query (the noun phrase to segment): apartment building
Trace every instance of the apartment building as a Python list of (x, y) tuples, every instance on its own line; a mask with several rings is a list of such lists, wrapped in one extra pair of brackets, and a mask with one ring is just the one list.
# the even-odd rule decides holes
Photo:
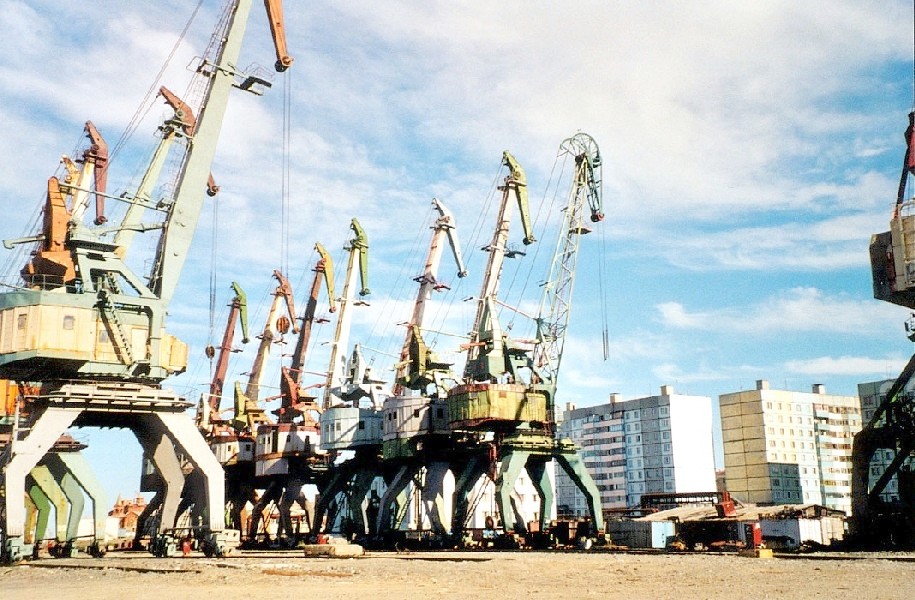
[(739, 500), (757, 504), (789, 504), (814, 503), (850, 513), (852, 437), (861, 429), (861, 410), (858, 396), (827, 395), (824, 386), (815, 384), (810, 393), (770, 389), (768, 381), (758, 380), (755, 390), (730, 393), (719, 396), (727, 490)]
[[(559, 436), (570, 439), (579, 445), (581, 455), (601, 495), (603, 509), (616, 509), (637, 506), (643, 493), (670, 493), (711, 492), (715, 490), (715, 472), (712, 436), (712, 414), (711, 397), (675, 394), (672, 386), (662, 386), (660, 395), (623, 401), (619, 394), (612, 394), (608, 403), (596, 406), (579, 408), (568, 406), (559, 425)], [(558, 512), (576, 516), (587, 514), (584, 498), (562, 471), (556, 473)]]

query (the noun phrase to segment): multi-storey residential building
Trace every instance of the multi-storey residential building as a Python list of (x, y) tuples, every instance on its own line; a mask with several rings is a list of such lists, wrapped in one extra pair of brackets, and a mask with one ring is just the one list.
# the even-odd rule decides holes
[[(579, 445), (583, 459), (601, 494), (601, 502), (604, 510), (638, 506), (642, 494), (653, 492), (679, 493), (698, 492), (711, 492), (715, 490), (715, 471), (713, 451), (711, 398), (676, 394), (671, 386), (662, 386), (660, 395), (623, 401), (618, 394), (612, 394), (609, 403), (597, 406), (578, 408), (569, 405), (559, 426), (560, 435), (571, 439)], [(557, 501), (561, 514), (587, 515), (583, 497), (563, 472), (557, 472)]]
[(724, 394), (719, 397), (727, 489), (738, 499), (755, 504), (814, 503), (850, 513), (852, 437), (861, 429), (861, 416), (858, 396), (827, 395), (824, 386), (816, 384), (810, 393), (770, 389), (767, 380), (758, 380), (755, 390)]
[[(858, 384), (862, 421), (864, 425), (870, 422), (876, 410), (886, 398), (887, 393), (894, 382), (892, 379)], [(870, 473), (869, 478), (872, 485), (883, 474), (894, 459), (896, 454), (895, 450), (883, 449), (875, 452), (870, 461)], [(893, 475), (881, 494), (881, 498), (887, 503), (897, 503), (899, 499), (898, 480), (897, 476)], [(911, 399), (915, 395), (915, 381), (911, 380), (900, 393)], [(912, 467), (915, 463), (910, 457), (904, 464)], [(885, 422), (882, 417), (875, 425), (880, 425)]]

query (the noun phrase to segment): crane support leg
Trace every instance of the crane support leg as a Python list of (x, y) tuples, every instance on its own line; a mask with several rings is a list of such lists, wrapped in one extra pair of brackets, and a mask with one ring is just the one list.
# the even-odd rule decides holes
[(357, 470), (352, 480), (352, 490), (348, 504), (353, 526), (357, 534), (362, 535), (368, 533), (369, 526), (374, 527), (374, 524), (369, 524), (366, 511), (365, 500), (376, 477), (376, 475), (373, 471), (363, 468)]
[(82, 489), (73, 475), (60, 460), (54, 460), (59, 456), (55, 453), (49, 453), (42, 462), (48, 469), (53, 478), (59, 485), (69, 504), (69, 511), (67, 519), (65, 535), (61, 539), (71, 544), (77, 539), (79, 526), (85, 505), (85, 498)]
[(528, 461), (531, 454), (528, 450), (510, 447), (503, 447), (505, 451), (502, 460), (499, 472), (495, 481), (497, 502), (502, 519), (504, 529), (506, 533), (513, 531), (519, 533), (525, 532), (526, 528), (520, 519), (516, 519), (514, 510), (511, 501), (511, 495), (518, 477)]
[(51, 511), (51, 501), (30, 476), (27, 479), (27, 496), (31, 502), (35, 509), (33, 518), (29, 519), (27, 524), (29, 528), (25, 533), (23, 551), (30, 553), (32, 545), (39, 543), (46, 533), (50, 519)]
[(253, 544), (257, 542), (257, 536), (260, 528), (261, 522), (264, 518), (264, 512), (270, 504), (279, 501), (282, 495), (283, 489), (282, 483), (277, 480), (271, 481), (261, 497), (255, 504), (252, 511), (252, 516), (249, 525), (248, 538), (248, 542)]
[(599, 491), (579, 454), (575, 451), (573, 446), (571, 451), (562, 450), (555, 457), (561, 467), (567, 474), (576, 486), (583, 494), (590, 511), (593, 524), (596, 532), (604, 532), (603, 515)]
[(296, 532), (293, 527), (291, 513), (291, 509), (294, 504), (298, 502), (301, 508), (306, 511), (306, 522), (310, 522), (311, 514), (314, 510), (309, 510), (308, 504), (302, 491), (304, 484), (304, 480), (297, 478), (290, 478), (286, 483), (285, 489), (278, 504), (280, 519), (279, 531), (284, 532), (288, 538), (293, 539), (296, 537)]
[(74, 421), (78, 413), (49, 407), (40, 414), (33, 424), (31, 430), (24, 439), (12, 441), (0, 459), (0, 471), (3, 471), (4, 497), (5, 504), (3, 530), (7, 545), (17, 538), (21, 538), (24, 532), (25, 516), (23, 497), (25, 490), (25, 477), (49, 450), (60, 436)]
[[(317, 499), (314, 512), (314, 517), (312, 529), (315, 533), (332, 530), (335, 515), (329, 515), (328, 511), (335, 498), (343, 491), (351, 476), (351, 468), (347, 461), (337, 467), (330, 480), (326, 486), (322, 489)], [(329, 520), (325, 526), (324, 519), (327, 514)]]
[(39, 464), (29, 473), (35, 483), (44, 493), (51, 503), (54, 508), (55, 515), (54, 524), (54, 538), (57, 542), (66, 540), (68, 513), (68, 499), (59, 482), (54, 477), (45, 465)]
[(470, 497), (477, 483), (490, 467), (489, 461), (478, 455), (473, 455), (466, 463), (455, 481), (452, 524), (451, 525), (453, 533), (463, 532), (466, 528), (471, 504)]
[(540, 498), (539, 531), (546, 531), (547, 527), (549, 523), (554, 500), (554, 494), (552, 482), (549, 475), (549, 471), (546, 467), (550, 460), (541, 460), (532, 458), (527, 465), (527, 470), (531, 478), (532, 483)]
[(256, 492), (253, 481), (253, 475), (241, 472), (236, 466), (226, 468), (226, 501), (229, 508), (228, 514), (229, 520), (226, 524), (228, 528), (247, 532), (242, 514), (246, 505), (249, 501), (253, 507), (257, 500)]
[(157, 431), (149, 428), (142, 433), (138, 432), (137, 436), (146, 456), (150, 458), (159, 474), (161, 481), (160, 493), (156, 493), (160, 504), (159, 522), (155, 534), (161, 534), (175, 527), (178, 507), (181, 499), (181, 494), (184, 484), (184, 474), (173, 443), (161, 428)]
[(206, 525), (212, 533), (225, 531), (225, 492), (223, 468), (196, 427), (192, 420), (182, 413), (158, 412), (157, 416), (165, 426), (177, 445), (182, 449), (185, 456), (202, 476), (202, 482), (205, 487)]
[(442, 535), (449, 533), (451, 528), (450, 520), (446, 511), (445, 501), (444, 494), (444, 481), (449, 468), (449, 463), (441, 461), (434, 461), (426, 465), (425, 479), (421, 497), (425, 510), (429, 517), (433, 532)]
[(24, 496), (26, 514), (24, 542), (27, 545), (32, 545), (35, 541), (35, 534), (37, 527), (37, 520), (39, 516), (39, 510), (35, 502), (27, 492)]
[[(380, 503), (376, 526), (376, 531), (381, 535), (394, 530), (399, 529), (400, 523), (394, 523), (394, 517), (391, 509), (397, 505), (396, 501), (406, 489), (416, 473), (417, 469), (414, 465), (408, 464), (404, 464), (397, 472), (382, 496)], [(394, 514), (398, 512), (395, 507)]]
[(85, 492), (92, 504), (94, 532), (95, 539), (97, 543), (105, 541), (106, 537), (107, 504), (105, 491), (85, 457), (80, 452), (70, 452), (50, 455), (48, 459), (61, 461)]

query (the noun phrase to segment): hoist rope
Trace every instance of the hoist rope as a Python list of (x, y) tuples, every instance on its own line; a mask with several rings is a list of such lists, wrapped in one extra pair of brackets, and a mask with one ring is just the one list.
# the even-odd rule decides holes
[[(562, 177), (568, 153), (560, 152), (555, 159), (543, 194), (538, 205), (536, 213), (532, 217), (532, 228), (536, 233), (537, 241), (534, 245), (533, 255), (528, 262), (520, 288), (517, 292), (518, 300), (513, 304), (520, 304), (523, 300), (535, 271), (540, 272), (537, 266), (541, 248), (550, 241), (545, 238), (556, 210), (557, 199), (560, 193)], [(521, 272), (520, 263), (515, 269), (503, 295), (506, 299), (514, 290), (515, 283)], [(509, 329), (513, 328), (517, 313), (512, 310), (512, 317), (506, 325)], [(564, 159), (557, 175), (557, 167), (560, 163), (560, 158)], [(549, 276), (549, 264), (544, 278)], [(557, 184), (552, 188), (555, 176)], [(549, 203), (547, 206), (547, 198), (549, 198)]]
[[(211, 202), (212, 208), (210, 261), (209, 286), (209, 329), (208, 338), (211, 344), (213, 343), (215, 331), (215, 318), (216, 302), (217, 270), (218, 260), (219, 254), (218, 250), (219, 214), (219, 201)], [(212, 357), (210, 360), (212, 377), (213, 360)]]
[[(400, 269), (395, 277), (382, 306), (377, 312), (377, 316), (369, 331), (368, 339), (363, 340), (362, 347), (367, 349), (366, 342), (383, 347), (378, 353), (384, 355), (397, 354), (398, 359), (406, 329), (396, 325), (411, 318), (414, 304), (415, 292), (409, 284), (413, 282), (413, 272), (418, 266), (412, 258), (421, 254), (423, 262), (426, 257), (423, 247), (424, 234), (434, 222), (432, 205), (430, 201), (427, 207), (421, 227), (417, 229), (411, 241), (410, 247), (406, 254), (410, 259), (400, 261)], [(404, 305), (410, 308), (408, 313), (399, 319), (397, 303), (404, 302), (404, 298), (409, 298)], [(380, 335), (385, 335), (385, 340), (378, 340)], [(378, 334), (379, 330), (384, 330), (385, 334)], [(422, 272), (424, 264), (418, 267)], [(370, 238), (370, 249), (373, 244)]]
[[(599, 232), (598, 265), (598, 286), (602, 331), (601, 329), (603, 358), (606, 362), (609, 358), (609, 309), (607, 305), (608, 292), (607, 287), (609, 283), (609, 260), (607, 254), (606, 229), (606, 225), (598, 227)], [(601, 189), (601, 196), (603, 199), (603, 192)]]
[(283, 75), (283, 130), (281, 200), (282, 205), (281, 212), (281, 236), (280, 249), (281, 255), (280, 259), (281, 271), (288, 276), (289, 270), (290, 218), (290, 182), (291, 160), (291, 100), (292, 86), (290, 73), (288, 69)]
[(204, 0), (199, 0), (180, 35), (176, 40), (172, 48), (153, 81), (147, 90), (141, 102), (124, 131), (110, 152), (109, 160), (114, 157), (130, 138), (152, 107), (153, 101), (157, 94), (165, 71), (170, 64), (193, 23), (202, 5)]

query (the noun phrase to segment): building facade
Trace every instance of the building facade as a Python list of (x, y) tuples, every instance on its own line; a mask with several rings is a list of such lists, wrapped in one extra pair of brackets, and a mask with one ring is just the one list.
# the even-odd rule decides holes
[(828, 395), (822, 385), (814, 385), (810, 393), (770, 389), (767, 380), (758, 380), (756, 389), (721, 395), (719, 399), (727, 490), (739, 500), (756, 504), (814, 503), (850, 513), (851, 507), (852, 438), (861, 428), (861, 410), (858, 396)]
[[(603, 509), (619, 509), (638, 506), (643, 493), (673, 493), (712, 492), (716, 489), (712, 433), (712, 413), (711, 398), (676, 394), (671, 386), (662, 386), (660, 395), (623, 401), (618, 394), (611, 395), (610, 402), (603, 405), (579, 408), (568, 406), (559, 425), (560, 437), (569, 438), (580, 446), (580, 453), (601, 495)], [(564, 473), (560, 471), (556, 474), (559, 515), (582, 516), (587, 514), (584, 498)]]

